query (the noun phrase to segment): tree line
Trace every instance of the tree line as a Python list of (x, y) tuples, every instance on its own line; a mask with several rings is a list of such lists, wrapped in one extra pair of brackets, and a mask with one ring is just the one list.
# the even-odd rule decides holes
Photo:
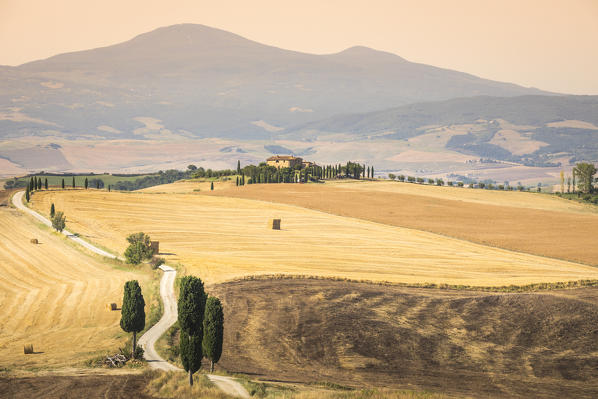
[(350, 161), (343, 165), (339, 164), (322, 166), (318, 165), (311, 165), (304, 168), (300, 165), (296, 165), (295, 167), (279, 168), (269, 165), (265, 161), (257, 165), (248, 165), (242, 168), (238, 160), (237, 169), (236, 185), (241, 186), (248, 184), (291, 183), (305, 183), (311, 181), (316, 182), (321, 180), (346, 178), (361, 179), (374, 177), (374, 167), (363, 164), (355, 163)]

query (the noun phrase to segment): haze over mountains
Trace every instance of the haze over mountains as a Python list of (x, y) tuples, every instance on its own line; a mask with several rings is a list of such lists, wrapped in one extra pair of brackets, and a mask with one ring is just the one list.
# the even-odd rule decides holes
[[(167, 155), (172, 162), (162, 159), (158, 162), (152, 154), (151, 141), (222, 140), (222, 147), (202, 145), (196, 158), (217, 166), (232, 165), (239, 153), (248, 161), (256, 160), (276, 150), (308, 154), (321, 163), (342, 155), (361, 161), (378, 161), (384, 168), (403, 167), (388, 159), (401, 153), (375, 155), (373, 140), (405, 140), (425, 133), (421, 126), (463, 124), (482, 119), (502, 119), (512, 123), (525, 119), (522, 115), (532, 108), (542, 125), (559, 120), (582, 120), (591, 131), (595, 121), (597, 99), (593, 97), (559, 96), (532, 88), (482, 79), (468, 74), (410, 62), (396, 55), (363, 47), (353, 47), (336, 54), (316, 55), (284, 50), (248, 40), (231, 33), (201, 25), (185, 24), (160, 28), (117, 45), (60, 55), (14, 67), (0, 67), (0, 155), (18, 169), (42, 168), (59, 170), (102, 165), (98, 162), (82, 165), (66, 150), (73, 141), (121, 141), (127, 138), (145, 146), (132, 163), (115, 159), (104, 164), (105, 169), (161, 167), (194, 158), (173, 150)], [(35, 142), (32, 137), (58, 145), (42, 150), (54, 155), (38, 155), (35, 162), (14, 154)], [(333, 153), (317, 142), (324, 140), (330, 144), (330, 134), (335, 134), (333, 141), (369, 141), (370, 151), (361, 145), (341, 153)], [(476, 156), (483, 155), (470, 144), (492, 141), (488, 132), (484, 139), (468, 140), (469, 150), (459, 144), (442, 148)], [(503, 152), (499, 159), (517, 161)], [(493, 134), (501, 129), (488, 129)]]

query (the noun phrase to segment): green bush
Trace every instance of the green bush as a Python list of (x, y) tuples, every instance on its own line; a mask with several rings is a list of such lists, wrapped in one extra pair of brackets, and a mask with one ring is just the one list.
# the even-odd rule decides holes
[(153, 251), (151, 247), (150, 241), (150, 237), (142, 232), (132, 234), (127, 237), (127, 240), (130, 244), (128, 248), (126, 249), (124, 254), (126, 259), (126, 262), (132, 264), (139, 264), (143, 260), (150, 259), (153, 255)]

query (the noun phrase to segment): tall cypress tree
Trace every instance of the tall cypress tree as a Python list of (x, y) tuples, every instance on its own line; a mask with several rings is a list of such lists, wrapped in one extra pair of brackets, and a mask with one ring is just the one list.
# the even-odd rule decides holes
[(38, 178), (37, 185), (38, 185), (38, 189), (41, 190), (43, 186), (42, 187), (42, 182), (41, 178)]
[(180, 350), (181, 360), (185, 369), (189, 374), (189, 383), (193, 386), (193, 374), (201, 368), (202, 352), (203, 324), (206, 298), (203, 283), (199, 278), (192, 276), (186, 276), (181, 279), (178, 303), (178, 321), (181, 332)]
[(63, 190), (65, 187), (65, 181), (63, 177), (61, 185)]
[(88, 178), (86, 177), (84, 181), (84, 188), (87, 189), (88, 189)]
[(72, 179), (72, 188), (75, 188), (76, 186), (75, 180), (75, 176), (73, 176)]
[(236, 180), (236, 185), (238, 188), (239, 184), (239, 178), (237, 175)]
[(238, 160), (237, 167), (237, 174), (240, 174), (241, 173), (240, 160)]
[(48, 190), (48, 180), (46, 177), (45, 180), (44, 185), (46, 190)]
[(145, 326), (145, 313), (144, 309), (145, 303), (140, 287), (137, 280), (133, 280), (125, 282), (120, 324), (120, 325), (123, 330), (127, 332), (133, 332), (132, 356), (135, 358), (136, 346), (137, 341), (136, 336), (137, 332), (142, 331)]
[(211, 372), (214, 372), (214, 364), (218, 362), (221, 356), (223, 343), (223, 328), (224, 318), (222, 304), (218, 298), (210, 296), (206, 302), (205, 312), (203, 324), (203, 338), (202, 343), (204, 355), (211, 361)]
[(210, 188), (212, 192), (214, 189), (214, 184), (212, 180), (211, 185), (211, 187)]
[(31, 187), (27, 186), (25, 194), (26, 201), (29, 202), (30, 200), (30, 188)]
[(51, 204), (50, 213), (50, 217), (53, 218), (54, 218), (55, 214), (55, 207), (54, 203)]
[(374, 168), (375, 167), (371, 166), (371, 178), (374, 178)]

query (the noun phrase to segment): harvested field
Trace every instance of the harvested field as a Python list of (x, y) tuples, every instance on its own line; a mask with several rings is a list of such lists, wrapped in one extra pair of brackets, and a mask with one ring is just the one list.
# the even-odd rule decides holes
[[(563, 281), (598, 278), (597, 268), (493, 248), (424, 232), (344, 217), (287, 205), (212, 196), (181, 194), (112, 193), (80, 190), (37, 192), (32, 198), (33, 207), (46, 214), (53, 202), (58, 210), (66, 209), (67, 228), (94, 242), (122, 253), (127, 245), (125, 238), (130, 233), (142, 231), (159, 241), (162, 254), (171, 263), (181, 262), (192, 273), (211, 283), (245, 275), (278, 273), (346, 277), (354, 279), (416, 283), (427, 282), (487, 286)], [(270, 219), (281, 219), (282, 230), (272, 230), (267, 224)]]
[(427, 231), (491, 246), (549, 257), (594, 265), (598, 265), (598, 248), (595, 244), (595, 238), (598, 234), (598, 207), (540, 194), (428, 186), (393, 182), (357, 182), (351, 183), (316, 184), (285, 184), (253, 185), (227, 190), (223, 190), (207, 195), (224, 196), (282, 203), (299, 206), (332, 214), (357, 218), (392, 225)]
[[(211, 192), (211, 181), (199, 180), (182, 180), (173, 183), (154, 186), (138, 190), (139, 192), (152, 193), (166, 193), (175, 194), (188, 193)], [(224, 181), (214, 181), (214, 191), (236, 187), (236, 181), (233, 175), (232, 180)]]
[(153, 397), (145, 393), (146, 386), (150, 380), (149, 376), (141, 374), (129, 374), (127, 375), (79, 375), (75, 376), (59, 375), (53, 375), (29, 377), (0, 377), (0, 396), (12, 399), (42, 398), (47, 399), (64, 399), (69, 398), (78, 399), (82, 398), (89, 399), (127, 399), (132, 398), (149, 399)]
[[(15, 210), (8, 208), (0, 208), (0, 310), (0, 366), (9, 369), (32, 369), (71, 366), (86, 359), (100, 351), (113, 350), (123, 343), (124, 334), (119, 326), (120, 313), (105, 310), (105, 304), (109, 302), (121, 303), (123, 282), (132, 279), (138, 279), (142, 285), (149, 278), (144, 274), (118, 270), (104, 263), (97, 258), (82, 253), (64, 238), (39, 227), (30, 218)], [(33, 344), (34, 354), (25, 355), (22, 348), (28, 344)], [(30, 243), (32, 236), (39, 240), (38, 246)]]
[(209, 293), (220, 297), (225, 308), (224, 353), (218, 365), (230, 372), (256, 374), (267, 380), (306, 382), (328, 381), (351, 386), (370, 386), (434, 390), (462, 397), (515, 398), (595, 398), (598, 394), (598, 293), (596, 288), (528, 294), (499, 294), (390, 287), (369, 284), (320, 280), (284, 279), (274, 280), (230, 282), (208, 287)]

